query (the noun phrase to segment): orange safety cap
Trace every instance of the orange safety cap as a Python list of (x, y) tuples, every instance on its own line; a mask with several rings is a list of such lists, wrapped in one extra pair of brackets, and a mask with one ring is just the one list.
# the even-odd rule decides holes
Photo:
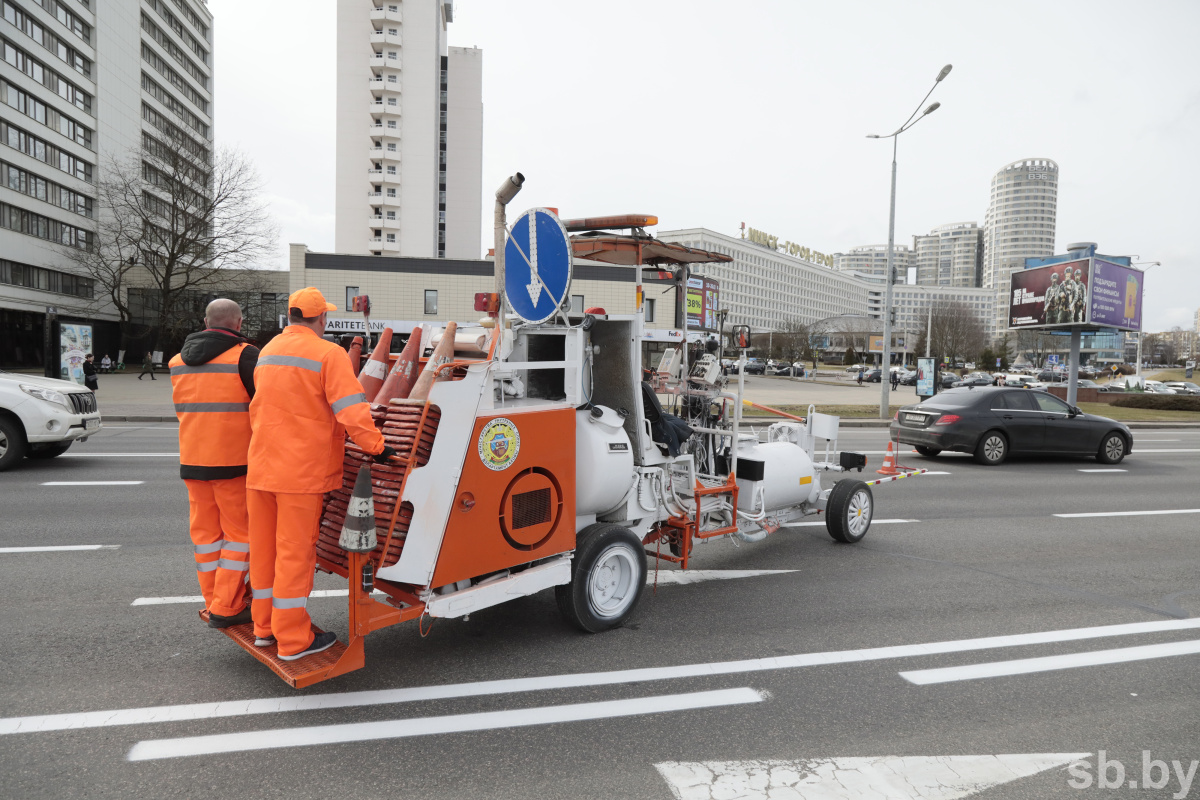
[(289, 296), (288, 305), (289, 309), (298, 308), (304, 317), (315, 317), (325, 312), (338, 310), (336, 305), (327, 302), (320, 291), (314, 287), (307, 287), (294, 292)]

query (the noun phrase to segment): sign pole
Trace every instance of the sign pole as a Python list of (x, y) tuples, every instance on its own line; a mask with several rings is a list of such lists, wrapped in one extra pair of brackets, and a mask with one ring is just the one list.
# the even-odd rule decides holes
[(1073, 407), (1077, 404), (1078, 374), (1082, 331), (1080, 327), (1074, 325), (1071, 329), (1070, 348), (1070, 359), (1066, 402)]

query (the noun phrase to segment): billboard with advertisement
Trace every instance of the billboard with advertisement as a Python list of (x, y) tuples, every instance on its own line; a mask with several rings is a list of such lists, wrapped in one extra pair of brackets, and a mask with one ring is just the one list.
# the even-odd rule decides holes
[(921, 357), (917, 359), (917, 368), (916, 395), (923, 397), (932, 397), (936, 392), (936, 359)]
[(1017, 271), (1011, 274), (1009, 314), (1009, 328), (1066, 328), (1087, 323), (1090, 258)]
[(1090, 302), (1090, 323), (1132, 331), (1140, 331), (1143, 288), (1143, 272), (1134, 268), (1120, 265), (1097, 258), (1093, 260)]
[(690, 277), (687, 282), (686, 306), (687, 326), (689, 330), (716, 331), (718, 327), (717, 313), (719, 302), (719, 284), (716, 280), (705, 277)]
[[(868, 352), (877, 353), (882, 353), (883, 349), (883, 334), (871, 334), (868, 338)], [(891, 348), (893, 352), (906, 351), (906, 346), (904, 336), (893, 336), (893, 347)]]
[(60, 371), (59, 378), (84, 385), (84, 374), (82, 368), (86, 355), (92, 351), (92, 325), (70, 323), (60, 323), (59, 327)]

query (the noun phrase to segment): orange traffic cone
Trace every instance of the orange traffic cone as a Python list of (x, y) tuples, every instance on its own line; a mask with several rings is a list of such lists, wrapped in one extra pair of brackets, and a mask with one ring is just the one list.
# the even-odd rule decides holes
[(876, 473), (887, 476), (893, 476), (901, 473), (904, 471), (897, 468), (895, 458), (893, 447), (893, 443), (889, 441), (882, 467)]
[(359, 470), (351, 497), (348, 502), (343, 526), (339, 539), (339, 545), (342, 549), (350, 552), (365, 553), (373, 551), (377, 545), (376, 525), (370, 467), (364, 464)]
[(422, 328), (415, 327), (391, 371), (388, 375), (377, 395), (373, 400), (374, 404), (386, 405), (392, 398), (408, 398), (419, 374), (419, 362), (422, 349)]
[(378, 342), (369, 359), (363, 366), (358, 378), (369, 401), (376, 396), (381, 388), (388, 373), (389, 361), (389, 354), (392, 336), (392, 330), (384, 327)]
[(357, 336), (353, 338), (351, 347), (349, 349), (348, 354), (355, 377), (359, 375), (361, 367), (361, 356), (363, 344), (363, 338)]
[[(427, 401), (434, 380), (434, 371), (440, 366), (454, 360), (454, 341), (456, 330), (456, 323), (452, 321), (447, 323), (441, 339), (426, 363), (409, 395), (409, 399)], [(449, 375), (442, 375), (439, 379), (446, 379)]]

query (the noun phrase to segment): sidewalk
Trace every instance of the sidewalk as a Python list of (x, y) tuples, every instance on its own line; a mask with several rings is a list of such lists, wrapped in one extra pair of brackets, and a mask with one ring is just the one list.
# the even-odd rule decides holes
[(104, 422), (177, 422), (173, 407), (170, 377), (165, 371), (156, 372), (153, 381), (149, 375), (138, 381), (138, 368), (122, 373), (98, 375), (99, 388), (96, 394), (100, 412)]

